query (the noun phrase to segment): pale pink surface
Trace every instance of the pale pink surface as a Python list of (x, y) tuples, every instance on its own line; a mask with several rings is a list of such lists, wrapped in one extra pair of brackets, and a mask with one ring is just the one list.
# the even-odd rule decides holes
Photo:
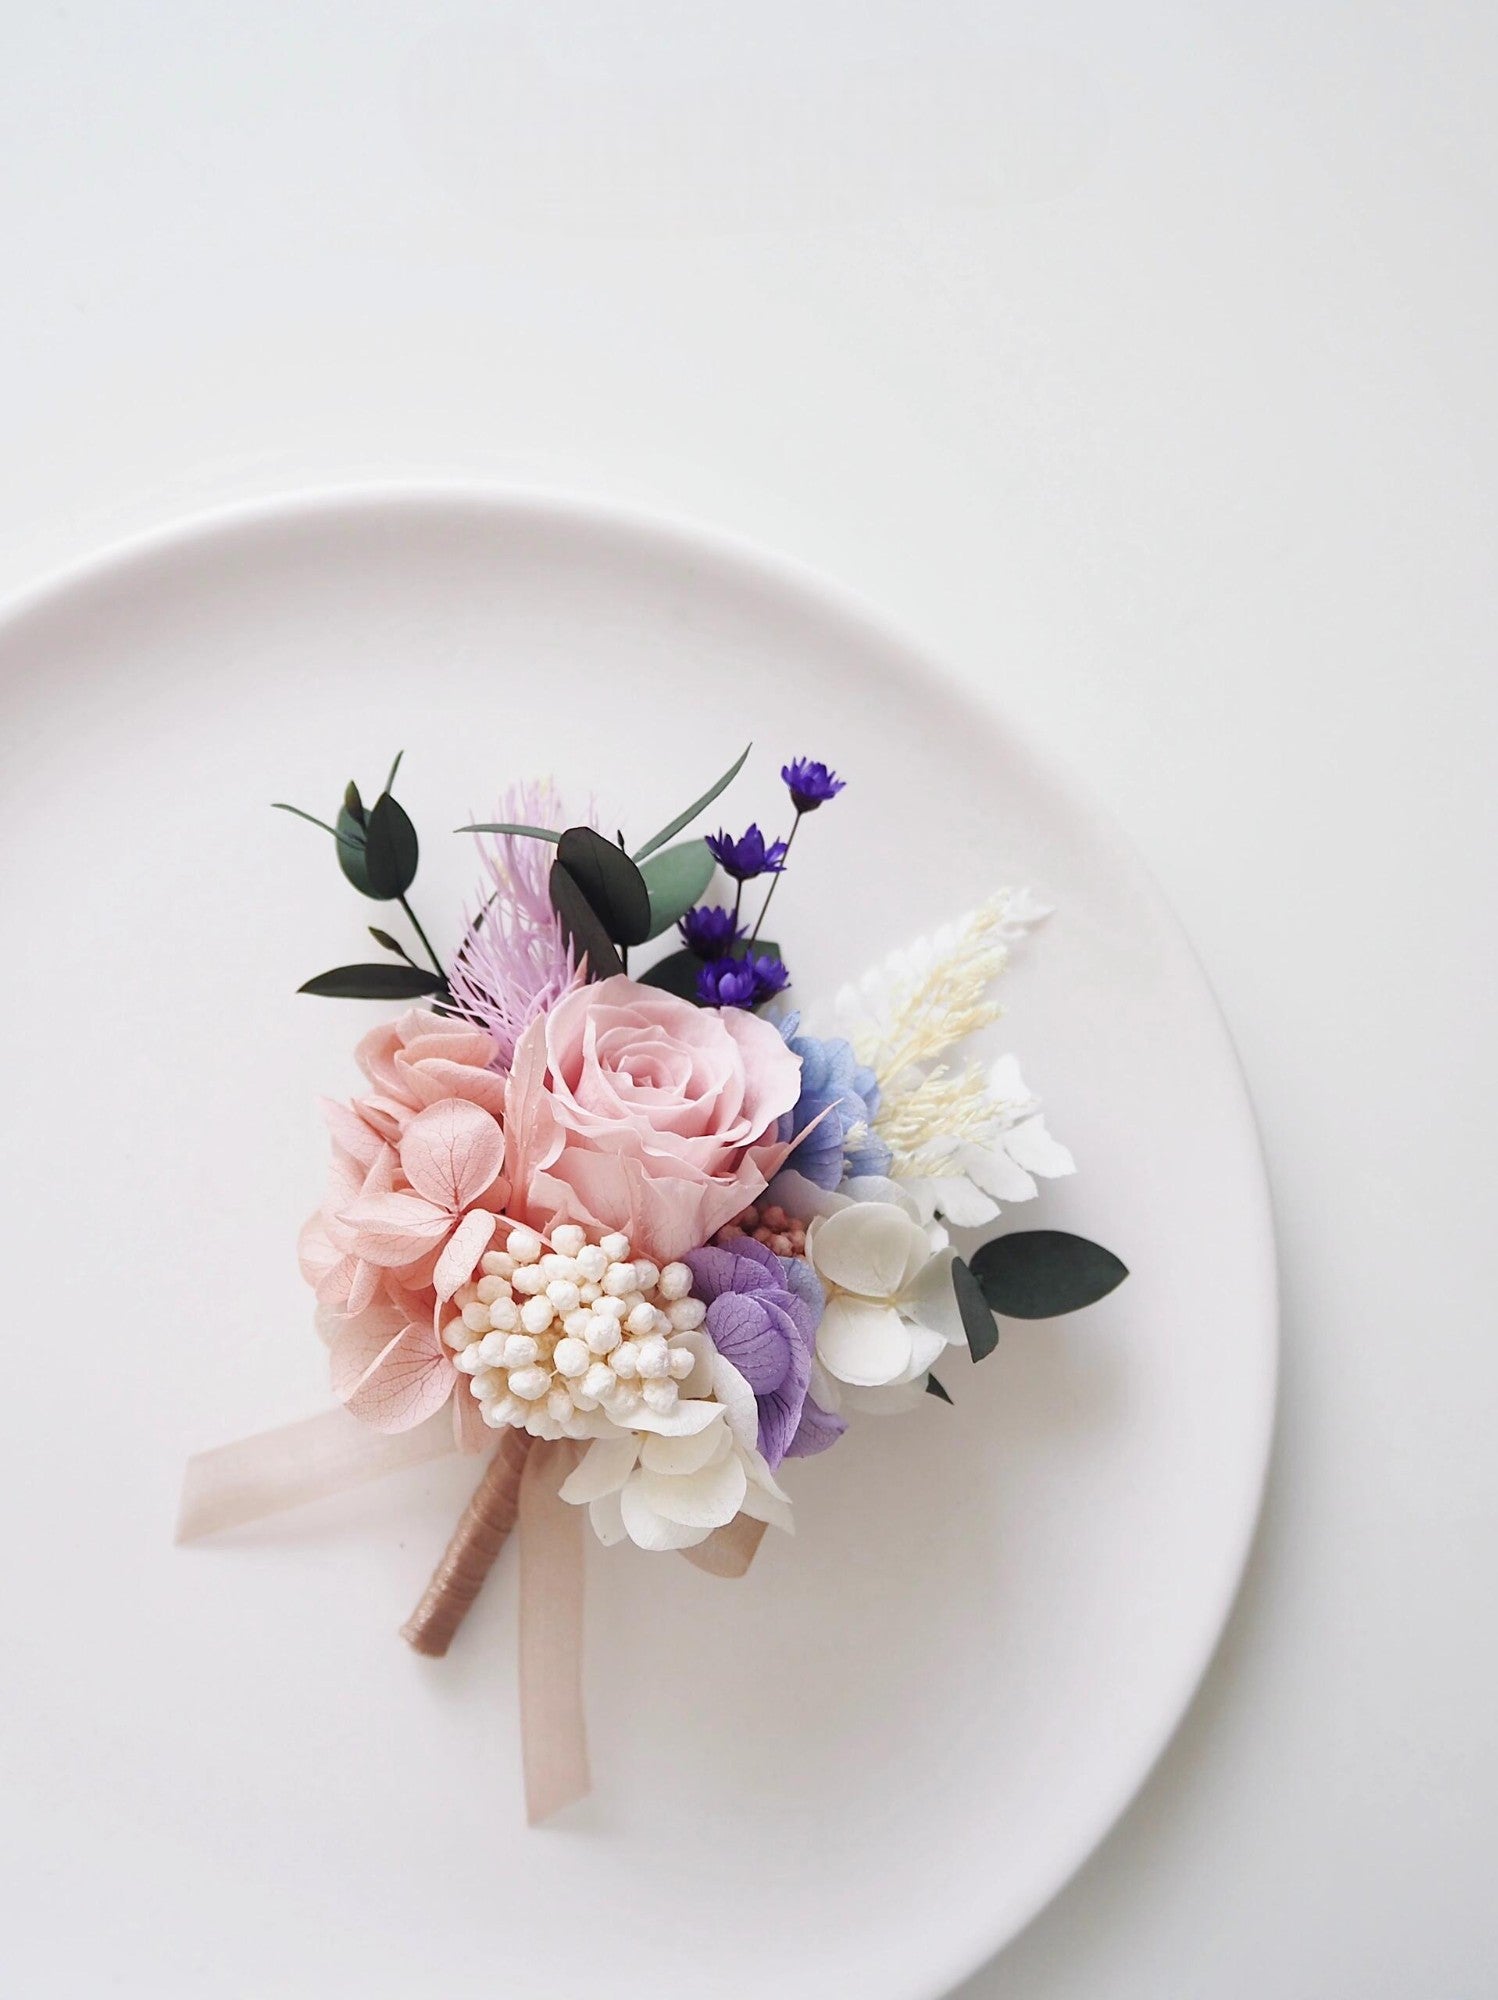
[(617, 976), (576, 990), (529, 1025), (517, 1048), (509, 1083), (506, 1120), (516, 1213), (542, 1229), (562, 1219), (628, 1234), (634, 1246), (660, 1261), (678, 1258), (707, 1239), (760, 1194), (789, 1149), (775, 1140), (777, 1121), (799, 1095), (800, 1065), (773, 1026), (741, 1010), (698, 1009), (658, 989)]

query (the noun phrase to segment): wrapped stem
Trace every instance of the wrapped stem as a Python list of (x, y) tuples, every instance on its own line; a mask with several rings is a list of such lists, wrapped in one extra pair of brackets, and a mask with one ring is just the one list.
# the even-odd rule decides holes
[(525, 1431), (511, 1428), (503, 1431), (498, 1444), (413, 1615), (401, 1629), (401, 1634), (418, 1653), (435, 1658), (444, 1655), (514, 1527), (518, 1512), (521, 1478), (533, 1438)]

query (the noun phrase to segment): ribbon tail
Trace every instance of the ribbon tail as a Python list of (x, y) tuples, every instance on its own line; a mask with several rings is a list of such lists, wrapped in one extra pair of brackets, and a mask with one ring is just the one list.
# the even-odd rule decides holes
[(589, 1793), (591, 1786), (582, 1685), (583, 1610), (585, 1570), (585, 1510), (561, 1500), (558, 1490), (579, 1456), (572, 1446), (557, 1442), (529, 1451), (521, 1478), (519, 1506), (520, 1574), (519, 1633), (519, 1694), (523, 1762), (528, 1822), (535, 1826)]
[(716, 1530), (701, 1543), (683, 1549), (679, 1552), (695, 1566), (708, 1574), (731, 1580), (742, 1578), (752, 1563), (766, 1531), (766, 1523), (740, 1513), (730, 1523)]
[(375, 1431), (339, 1406), (307, 1419), (189, 1457), (184, 1470), (175, 1540), (180, 1544), (267, 1517), (271, 1514), (334, 1494), (408, 1466), (430, 1462), (456, 1450), (451, 1415), (445, 1409), (411, 1430), (393, 1434)]

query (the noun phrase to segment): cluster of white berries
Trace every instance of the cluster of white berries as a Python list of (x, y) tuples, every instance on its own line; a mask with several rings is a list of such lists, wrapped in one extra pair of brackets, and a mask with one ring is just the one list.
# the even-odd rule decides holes
[(551, 1232), (549, 1252), (539, 1233), (527, 1227), (512, 1228), (502, 1249), (484, 1255), (479, 1278), (459, 1289), (452, 1302), (460, 1314), (442, 1329), (458, 1370), (467, 1375), (487, 1425), (519, 1427), (542, 1439), (597, 1437), (614, 1425), (628, 1430), (645, 1409), (664, 1416), (676, 1407), (679, 1383), (692, 1373), (697, 1357), (681, 1337), (703, 1326), (707, 1307), (690, 1295), (691, 1271), (681, 1262), (660, 1267), (646, 1258), (632, 1259), (629, 1238), (612, 1232), (591, 1243), (582, 1227), (563, 1223)]

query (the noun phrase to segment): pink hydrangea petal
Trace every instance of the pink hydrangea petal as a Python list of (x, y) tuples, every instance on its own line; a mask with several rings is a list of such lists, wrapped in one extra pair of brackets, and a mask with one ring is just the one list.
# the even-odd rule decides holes
[(346, 1210), (340, 1220), (352, 1231), (356, 1255), (385, 1267), (403, 1267), (428, 1250), (435, 1249), (445, 1238), (452, 1224), (452, 1216), (444, 1209), (414, 1193), (398, 1192), (363, 1198)]
[(472, 1277), (475, 1267), (492, 1239), (498, 1218), (488, 1210), (474, 1209), (464, 1215), (439, 1256), (434, 1274), (434, 1285), (438, 1299), (445, 1301)]
[(400, 1328), (346, 1391), (339, 1387), (342, 1343), (348, 1339), (350, 1363), (359, 1343), (367, 1344), (367, 1334), (354, 1339), (352, 1326), (333, 1343), (334, 1384), (350, 1413), (384, 1433), (405, 1431), (426, 1420), (447, 1402), (457, 1380), (457, 1372), (430, 1324), (411, 1323)]
[(401, 1166), (413, 1188), (432, 1202), (455, 1214), (475, 1204), (497, 1178), (504, 1161), (504, 1135), (493, 1115), (465, 1099), (446, 1098), (424, 1110), (407, 1126), (400, 1145)]

